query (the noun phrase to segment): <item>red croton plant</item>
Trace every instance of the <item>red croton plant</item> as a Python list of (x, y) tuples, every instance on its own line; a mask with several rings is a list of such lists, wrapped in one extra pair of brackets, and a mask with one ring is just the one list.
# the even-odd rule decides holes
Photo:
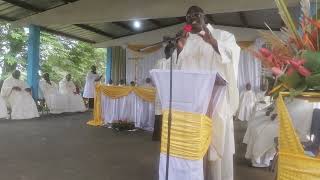
[(275, 96), (282, 91), (289, 91), (294, 95), (298, 95), (302, 92), (307, 91), (315, 91), (320, 90), (320, 63), (319, 40), (320, 22), (317, 18), (317, 16), (311, 18), (310, 9), (310, 4), (309, 0), (301, 0), (301, 19), (297, 27), (294, 22), (283, 0), (275, 0), (281, 17), (286, 27), (281, 28), (281, 33), (276, 33), (270, 29), (270, 33), (260, 32), (268, 47), (259, 49), (258, 51), (250, 50), (263, 64), (268, 69), (272, 72), (276, 80), (273, 88), (269, 93)]

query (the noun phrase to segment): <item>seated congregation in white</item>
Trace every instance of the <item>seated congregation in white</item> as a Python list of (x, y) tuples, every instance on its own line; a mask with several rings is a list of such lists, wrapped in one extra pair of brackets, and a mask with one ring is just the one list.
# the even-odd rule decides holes
[[(37, 102), (33, 99), (30, 86), (29, 87), (27, 83), (20, 79), (21, 74), (19, 70), (15, 70), (8, 78), (4, 80), (1, 88), (0, 105), (0, 118), (15, 119), (29, 119), (39, 117), (38, 107), (41, 103), (37, 104)], [(87, 111), (83, 100), (80, 94), (76, 92), (76, 87), (71, 79), (71, 75), (69, 74), (62, 80), (60, 81), (59, 86), (54, 82), (50, 80), (50, 77), (48, 73), (44, 73), (41, 80), (39, 82), (39, 100), (43, 99), (45, 103), (44, 104), (48, 108), (50, 113), (55, 114), (63, 113), (68, 112), (82, 112)]]

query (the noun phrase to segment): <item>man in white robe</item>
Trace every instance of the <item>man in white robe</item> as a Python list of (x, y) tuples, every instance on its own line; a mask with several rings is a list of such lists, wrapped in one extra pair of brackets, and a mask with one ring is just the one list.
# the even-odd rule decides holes
[(39, 117), (39, 115), (36, 104), (33, 99), (31, 95), (31, 90), (26, 83), (21, 80), (19, 80), (20, 76), (20, 71), (16, 70), (15, 70), (10, 77), (5, 80), (2, 87), (1, 91), (1, 95), (6, 101), (9, 108), (11, 108), (11, 119), (29, 119), (37, 117)]
[[(240, 53), (240, 48), (236, 43), (234, 35), (228, 32), (214, 28), (209, 24), (205, 24), (204, 19), (205, 15), (202, 9), (196, 6), (194, 6), (188, 9), (186, 18), (187, 24), (192, 25), (192, 31), (185, 34), (186, 42), (182, 50), (178, 56), (178, 68), (183, 70), (200, 71), (216, 71), (228, 82), (226, 95), (222, 99), (220, 106), (216, 109), (215, 114), (211, 116), (213, 120), (213, 127), (212, 142), (208, 153), (209, 163), (206, 164), (208, 171), (209, 169), (207, 180), (233, 180), (233, 155), (235, 152), (234, 138), (233, 121), (233, 117), (237, 110), (239, 102), (239, 96), (237, 86), (237, 72)], [(191, 180), (191, 177), (187, 177), (183, 174), (189, 174), (187, 170), (178, 172), (171, 169), (170, 173), (176, 173), (177, 177), (183, 177)], [(201, 180), (203, 177), (203, 172), (193, 172), (194, 176), (192, 180)], [(202, 161), (183, 160), (183, 163), (201, 164)], [(165, 161), (161, 156), (160, 160)]]
[[(247, 151), (245, 156), (247, 159), (251, 159), (252, 165), (255, 167), (268, 167), (270, 164), (270, 162), (273, 158), (276, 151), (275, 148), (274, 138), (278, 137), (279, 132), (279, 122), (277, 118), (275, 118), (275, 113), (269, 117), (264, 116), (260, 117), (256, 116), (256, 122), (251, 124), (245, 136), (244, 143), (248, 144), (247, 145)], [(310, 131), (313, 109), (313, 104), (305, 100), (299, 99), (288, 100), (286, 104), (287, 104), (288, 111), (292, 119), (293, 123), (301, 142), (307, 142)]]
[(240, 97), (240, 102), (238, 115), (238, 119), (242, 121), (249, 121), (251, 115), (255, 104), (256, 102), (256, 96), (254, 92), (253, 92), (251, 88), (251, 84), (249, 83), (247, 83), (246, 86), (246, 90), (243, 92), (242, 93)]
[(78, 94), (76, 92), (76, 88), (75, 84), (71, 81), (71, 74), (67, 74), (65, 78), (59, 82), (59, 92), (64, 95), (67, 95), (68, 97), (68, 102), (69, 108), (68, 112), (83, 112), (86, 110), (82, 97)]
[(85, 82), (83, 97), (88, 99), (89, 101), (89, 109), (93, 109), (94, 107), (94, 97), (95, 87), (95, 83), (101, 80), (102, 76), (99, 76), (96, 71), (96, 66), (92, 65), (94, 66), (91, 66), (91, 71), (89, 72), (88, 73), (86, 77), (86, 84)]
[[(9, 116), (8, 114), (6, 102), (2, 96), (0, 96), (0, 118), (8, 118)], [(0, 82), (0, 91), (2, 87), (4, 81), (2, 79)]]
[(42, 80), (40, 80), (39, 85), (40, 89), (42, 92), (47, 105), (50, 111), (50, 113), (55, 114), (63, 113), (64, 112), (68, 112), (69, 108), (68, 107), (68, 96), (60, 93), (59, 94), (59, 90), (57, 84), (50, 80), (50, 77), (48, 73), (45, 73)]
[(3, 118), (8, 118), (8, 114), (7, 107), (6, 103), (3, 97), (1, 95), (0, 97), (0, 116), (1, 120)]

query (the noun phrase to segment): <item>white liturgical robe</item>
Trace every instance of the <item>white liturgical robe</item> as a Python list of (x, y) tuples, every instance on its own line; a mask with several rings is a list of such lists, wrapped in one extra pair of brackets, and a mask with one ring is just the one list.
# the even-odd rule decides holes
[(68, 112), (68, 98), (67, 96), (60, 93), (59, 94), (59, 90), (57, 84), (51, 81), (51, 84), (50, 84), (44, 80), (41, 80), (39, 83), (40, 88), (42, 92), (47, 105), (50, 111), (50, 113), (57, 114), (65, 112)]
[[(24, 90), (29, 87), (26, 83), (21, 80), (13, 78), (11, 75), (10, 77), (5, 80), (2, 87), (1, 91), (1, 95), (3, 96), (7, 103), (7, 104), (11, 109), (11, 119), (28, 119), (32, 118), (39, 117), (39, 115), (36, 104), (33, 99), (30, 93)], [(11, 88), (16, 87), (22, 88), (21, 89), (21, 91), (14, 90)]]
[[(237, 87), (237, 74), (240, 52), (240, 47), (236, 44), (236, 40), (233, 34), (219, 29), (214, 29), (209, 23), (207, 26), (212, 35), (217, 41), (219, 53), (215, 51), (211, 45), (206, 42), (198, 35), (189, 33), (189, 37), (187, 38), (186, 43), (178, 58), (177, 69), (195, 71), (217, 71), (227, 82), (227, 92), (220, 103), (212, 117), (213, 121), (212, 142), (209, 149), (210, 171), (211, 171), (209, 179), (212, 180), (233, 180), (233, 155), (235, 152), (233, 122), (233, 115), (237, 112), (239, 101), (239, 95)], [(181, 160), (182, 163), (188, 164), (193, 162), (188, 160)], [(204, 172), (199, 172), (199, 178), (194, 180), (202, 180), (200, 175)], [(181, 174), (186, 174), (186, 180), (188, 172), (178, 172)], [(171, 173), (175, 173), (174, 171), (170, 171)], [(193, 172), (195, 175), (197, 172)]]
[[(257, 113), (254, 120), (249, 125), (244, 138), (244, 141), (247, 145), (247, 151), (245, 156), (247, 159), (251, 159), (253, 166), (260, 167), (264, 167), (269, 166), (270, 162), (273, 158), (276, 151), (275, 148), (274, 138), (278, 137), (279, 131), (279, 121), (276, 119), (271, 122), (270, 117), (265, 115), (265, 111), (260, 111), (262, 112)], [(310, 129), (311, 125), (313, 109), (313, 105), (314, 104), (302, 99), (295, 99), (287, 101), (287, 105), (288, 111), (292, 119), (293, 124), (296, 130), (301, 142), (305, 142), (308, 140), (307, 138), (310, 133)]]
[(251, 90), (247, 90), (243, 92), (240, 97), (240, 102), (238, 115), (238, 119), (242, 121), (249, 121), (256, 101), (256, 97), (254, 92)]
[(89, 72), (86, 77), (86, 84), (85, 82), (83, 97), (86, 98), (94, 98), (95, 86), (96, 79), (100, 78), (98, 74), (95, 74), (91, 72)]
[(5, 101), (1, 95), (0, 98), (0, 118), (7, 118), (8, 117), (7, 106)]
[(59, 90), (61, 94), (69, 96), (68, 97), (68, 102), (69, 108), (68, 112), (84, 112), (86, 109), (82, 98), (79, 94), (75, 94), (76, 90), (76, 87), (72, 81), (68, 81), (65, 79), (64, 79), (59, 82)]

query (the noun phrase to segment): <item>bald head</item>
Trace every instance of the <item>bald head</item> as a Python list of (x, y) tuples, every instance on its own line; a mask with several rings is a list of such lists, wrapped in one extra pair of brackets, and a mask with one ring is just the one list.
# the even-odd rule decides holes
[(14, 72), (13, 70), (12, 76), (13, 78), (18, 79), (20, 78), (20, 74), (21, 74), (19, 70), (15, 70)]
[(66, 76), (66, 80), (69, 81), (71, 80), (71, 74), (67, 74)]
[(49, 73), (44, 73), (42, 77), (43, 77), (44, 80), (49, 81), (50, 81), (50, 78)]
[(204, 13), (203, 9), (198, 6), (192, 6), (188, 9), (187, 14), (188, 14), (196, 12)]
[(197, 6), (191, 6), (188, 10), (186, 16), (186, 22), (187, 24), (192, 26), (192, 33), (196, 33), (200, 32), (205, 24), (205, 15), (203, 9)]

